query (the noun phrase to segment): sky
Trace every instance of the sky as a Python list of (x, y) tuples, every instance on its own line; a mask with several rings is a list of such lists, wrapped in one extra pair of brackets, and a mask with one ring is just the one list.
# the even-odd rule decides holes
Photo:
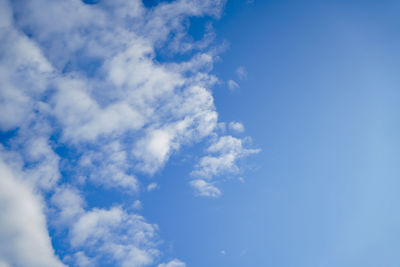
[(400, 66), (399, 1), (384, 1), (202, 0), (146, 1), (136, 0), (12, 0), (0, 0), (0, 267), (83, 267), (87, 266), (158, 267), (326, 266), (361, 267), (391, 267), (400, 265), (400, 216), (398, 212), (400, 180), (400, 137), (399, 102)]

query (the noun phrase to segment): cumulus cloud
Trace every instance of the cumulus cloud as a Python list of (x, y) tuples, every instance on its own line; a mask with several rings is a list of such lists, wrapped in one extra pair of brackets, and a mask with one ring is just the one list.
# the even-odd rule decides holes
[(158, 265), (158, 267), (186, 267), (186, 264), (183, 262), (177, 259), (174, 259), (167, 263), (163, 263)]
[[(53, 209), (53, 216), (55, 219), (56, 228), (67, 231), (69, 243), (74, 254), (66, 257), (65, 261), (73, 265), (82, 266), (97, 266), (102, 262), (109, 262), (111, 259), (115, 266), (147, 266), (153, 263), (160, 253), (157, 248), (158, 242), (157, 234), (158, 226), (154, 224), (150, 224), (141, 216), (132, 212), (128, 212), (121, 207), (117, 206), (108, 209), (98, 208), (86, 209), (86, 204), (81, 194), (77, 189), (70, 186), (65, 186), (57, 189), (55, 193), (51, 198), (51, 202)], [(136, 200), (133, 204), (133, 208), (137, 210), (142, 208), (140, 200)]]
[[(148, 10), (140, 0), (101, 1), (94, 5), (88, 5), (80, 0), (65, 1), (61, 0), (14, 1), (0, 0), (0, 131), (14, 134), (2, 141), (0, 149), (0, 170), (2, 174), (0, 193), (2, 215), (0, 221), (0, 265), (21, 266), (64, 266), (54, 254), (46, 226), (45, 209), (51, 221), (48, 225), (67, 233), (68, 253), (62, 260), (74, 266), (96, 266), (102, 261), (117, 266), (147, 266), (157, 264), (161, 253), (158, 249), (157, 225), (149, 223), (140, 215), (124, 210), (121, 205), (108, 204), (107, 208), (87, 205), (84, 189), (91, 185), (100, 192), (111, 189), (135, 195), (141, 187), (140, 175), (155, 175), (182, 146), (188, 146), (209, 138), (216, 138), (191, 175), (198, 177), (190, 183), (200, 196), (218, 197), (222, 192), (209, 180), (216, 176), (238, 170), (236, 160), (257, 151), (243, 147), (242, 140), (228, 136), (218, 137), (218, 116), (210, 88), (219, 81), (211, 72), (218, 50), (211, 45), (214, 39), (212, 25), (208, 23), (204, 39), (194, 42), (187, 33), (189, 17), (211, 16), (217, 19), (221, 14), (225, 0), (194, 1), (190, 0), (166, 1)], [(186, 54), (188, 61), (163, 63), (157, 60), (157, 53)], [(182, 261), (174, 260), (158, 265), (164, 267), (186, 266)], [(157, 188), (157, 183), (150, 183), (145, 190), (151, 191)], [(138, 209), (142, 203), (138, 200), (132, 207)], [(23, 222), (27, 215), (30, 223)]]
[(230, 136), (221, 136), (217, 141), (213, 143), (208, 147), (207, 152), (209, 152), (209, 155), (203, 157), (197, 165), (195, 169), (192, 173), (192, 176), (205, 178), (210, 179), (215, 176), (220, 175), (226, 173), (233, 173), (238, 172), (239, 169), (236, 163), (238, 159), (242, 158), (248, 155), (257, 153), (261, 150), (257, 149), (248, 149), (243, 147), (243, 140)]
[(237, 164), (238, 160), (249, 155), (259, 153), (260, 149), (249, 149), (244, 147), (242, 139), (237, 138), (230, 136), (221, 136), (207, 148), (208, 154), (200, 159), (199, 163), (195, 167), (195, 169), (191, 172), (191, 176), (199, 178), (191, 181), (190, 184), (196, 191), (198, 195), (209, 197), (217, 197), (221, 195), (220, 190), (211, 183), (205, 180), (211, 181), (213, 178), (228, 174), (236, 174), (240, 170)]
[(0, 115), (0, 130), (7, 131), (25, 123), (27, 119), (33, 117), (32, 110), (40, 108), (40, 105), (31, 99), (37, 99), (45, 91), (48, 81), (51, 76), (53, 70), (51, 65), (42, 54), (38, 46), (23, 34), (15, 28), (12, 18), (12, 10), (8, 1), (2, 0), (0, 3), (0, 17), (2, 18), (0, 22), (0, 39), (2, 40), (0, 44), (0, 89)]
[(52, 205), (56, 210), (55, 216), (56, 220), (52, 223), (60, 226), (67, 226), (76, 221), (84, 212), (84, 208), (86, 204), (83, 198), (80, 193), (77, 189), (70, 186), (63, 186), (56, 189), (55, 192), (51, 198), (50, 201)]
[(25, 171), (27, 178), (32, 184), (44, 189), (49, 189), (55, 186), (61, 176), (59, 170), (59, 157), (53, 150), (49, 144), (47, 138), (43, 136), (28, 139), (23, 141), (25, 145), (24, 155), (26, 159), (26, 162), (31, 165), (25, 169)]
[(118, 206), (110, 209), (94, 209), (86, 212), (70, 227), (70, 241), (73, 248), (97, 254), (96, 261), (105, 261), (110, 257), (115, 261), (118, 266), (146, 266), (153, 263), (155, 257), (159, 255), (159, 251), (154, 247), (156, 246), (155, 239), (158, 226), (146, 223), (143, 217), (132, 213), (128, 213)]
[(190, 181), (190, 185), (195, 189), (195, 193), (200, 196), (211, 197), (217, 197), (221, 195), (221, 192), (217, 187), (210, 183), (204, 180), (200, 179), (198, 179)]
[(32, 188), (25, 183), (19, 176), (0, 159), (0, 214), (0, 262), (5, 266), (60, 267), (65, 266), (54, 254), (53, 250), (46, 226), (46, 219), (43, 210), (44, 207), (41, 198), (33, 193)]
[[(92, 267), (96, 266), (95, 261), (87, 256), (86, 255), (84, 252), (80, 251), (74, 254), (72, 258), (73, 258), (74, 263), (79, 267)], [(68, 257), (67, 259), (71, 258), (72, 257)]]
[(129, 170), (131, 167), (128, 161), (127, 153), (118, 141), (114, 141), (101, 147), (97, 150), (93, 151), (87, 151), (80, 159), (80, 164), (82, 175), (87, 175), (92, 182), (110, 188), (120, 188), (129, 190), (134, 192), (138, 190), (138, 182), (136, 177), (130, 174)]
[(245, 130), (243, 124), (239, 122), (230, 122), (229, 125), (230, 130), (232, 130), (239, 133), (245, 132), (243, 131)]

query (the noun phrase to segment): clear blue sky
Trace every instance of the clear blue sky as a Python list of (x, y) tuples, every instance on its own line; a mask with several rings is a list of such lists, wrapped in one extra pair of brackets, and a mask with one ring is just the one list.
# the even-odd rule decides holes
[[(227, 248), (226, 258), (217, 263), (205, 260), (200, 266), (392, 266), (399, 265), (399, 216), (397, 211), (399, 180), (399, 133), (398, 104), (400, 99), (399, 82), (399, 3), (395, 1), (256, 1), (249, 6), (228, 2), (225, 18), (219, 23), (218, 31), (231, 42), (231, 48), (223, 57), (222, 63), (217, 65), (217, 71), (228, 78), (235, 66), (244, 64), (249, 72), (238, 93), (228, 96), (218, 90), (216, 94), (216, 103), (222, 118), (238, 118), (245, 122), (247, 133), (255, 139), (263, 151), (253, 162), (258, 167), (256, 171), (247, 173), (247, 182), (242, 189), (233, 188), (224, 205), (229, 215), (220, 214), (229, 230), (223, 234)], [(240, 257), (240, 249), (247, 249), (247, 254)]]
[[(7, 204), (0, 208), (0, 266), (107, 266), (210, 267), (277, 266), (288, 267), (391, 267), (400, 265), (400, 216), (398, 211), (400, 179), (400, 74), (400, 1), (261, 1), (143, 1), (75, 1), (69, 6), (59, 1), (50, 4), (45, 0), (29, 5), (24, 0), (2, 1), (4, 21), (0, 21), (2, 41), (0, 59), (0, 104), (0, 146), (1, 201)], [(32, 227), (24, 225), (25, 207), (23, 203), (32, 203)], [(43, 258), (42, 263), (26, 251), (31, 249)], [(18, 238), (8, 235), (21, 232)]]

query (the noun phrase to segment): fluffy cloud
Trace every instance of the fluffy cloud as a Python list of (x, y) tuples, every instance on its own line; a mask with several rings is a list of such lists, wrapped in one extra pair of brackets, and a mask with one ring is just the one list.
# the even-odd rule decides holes
[(216, 177), (226, 174), (234, 174), (239, 172), (239, 168), (237, 165), (238, 160), (249, 155), (260, 152), (260, 149), (248, 149), (243, 146), (243, 140), (230, 136), (222, 136), (210, 145), (207, 150), (209, 154), (201, 158), (199, 162), (195, 167), (191, 174), (194, 177), (198, 177), (203, 179), (196, 179), (191, 181), (190, 184), (196, 191), (198, 195), (209, 197), (217, 197), (221, 195), (220, 190), (210, 182), (205, 181), (204, 179), (210, 180)]
[[(92, 267), (96, 266), (96, 264), (94, 260), (86, 256), (87, 255), (83, 252), (79, 251), (80, 252), (76, 252), (73, 256), (73, 262), (77, 265), (75, 266), (82, 267)], [(72, 258), (71, 257), (66, 258), (68, 259)]]
[(211, 197), (217, 197), (221, 195), (221, 191), (216, 187), (212, 184), (204, 180), (198, 179), (196, 180), (192, 180), (190, 183), (190, 184), (195, 190), (196, 194), (200, 196)]
[(229, 124), (229, 128), (234, 131), (240, 133), (244, 132), (245, 129), (244, 128), (243, 124), (239, 122), (230, 122)]
[(55, 186), (61, 176), (59, 170), (59, 157), (53, 150), (49, 144), (48, 139), (43, 136), (32, 138), (26, 140), (22, 140), (25, 145), (24, 155), (26, 159), (26, 163), (30, 163), (29, 167), (25, 168), (25, 172), (28, 180), (34, 185), (47, 190)]
[(31, 99), (37, 99), (46, 88), (47, 79), (51, 78), (52, 67), (42, 55), (39, 48), (25, 36), (13, 27), (10, 7), (8, 3), (4, 0), (0, 2), (0, 15), (2, 18), (0, 22), (0, 38), (2, 41), (0, 44), (0, 54), (1, 58), (0, 71), (0, 115), (0, 130), (4, 131), (12, 129), (24, 123), (28, 119), (33, 116), (31, 111), (41, 107)]
[[(80, 192), (71, 186), (58, 188), (50, 200), (55, 210), (53, 212), (54, 222), (57, 228), (67, 230), (69, 243), (75, 254), (66, 258), (66, 262), (72, 263), (81, 266), (95, 266), (102, 262), (109, 262), (111, 258), (116, 266), (147, 266), (152, 263), (158, 257), (160, 253), (156, 248), (158, 243), (156, 233), (158, 229), (157, 225), (147, 223), (143, 217), (133, 213), (129, 213), (120, 207), (113, 207), (109, 209), (104, 209), (94, 208), (90, 210), (85, 209), (86, 204), (82, 197)], [(141, 204), (140, 201), (133, 204), (139, 208)]]
[(83, 250), (88, 254), (97, 254), (96, 261), (106, 261), (110, 258), (114, 260), (118, 266), (146, 266), (153, 263), (155, 257), (159, 256), (159, 252), (155, 247), (156, 243), (154, 241), (157, 229), (157, 225), (147, 224), (143, 217), (135, 214), (128, 213), (118, 207), (108, 209), (93, 209), (83, 214), (70, 228), (70, 238), (71, 246), (76, 249)]
[(178, 150), (182, 144), (187, 144), (211, 134), (216, 126), (217, 120), (217, 114), (214, 110), (213, 99), (209, 91), (201, 87), (196, 86), (188, 88), (180, 94), (174, 96), (163, 108), (171, 109), (161, 113), (164, 115), (169, 114), (169, 119), (165, 118), (167, 121), (176, 117), (176, 121), (166, 123), (161, 127), (159, 126), (155, 128), (151, 127), (146, 130), (145, 136), (136, 143), (132, 154), (139, 160), (138, 169), (149, 174), (153, 174), (163, 166), (173, 151)]
[(85, 203), (81, 195), (77, 189), (70, 186), (64, 186), (56, 189), (53, 195), (50, 200), (52, 205), (56, 210), (55, 221), (52, 223), (61, 226), (68, 226), (73, 223), (84, 213), (84, 209)]
[[(207, 25), (205, 37), (199, 41), (194, 41), (187, 35), (189, 16), (205, 16), (220, 17), (225, 0), (190, 0), (166, 1), (148, 10), (141, 1), (106, 0), (90, 6), (79, 0), (64, 1), (60, 0), (14, 1), (0, 0), (0, 131), (14, 134), (3, 140), (0, 152), (1, 192), (2, 214), (8, 214), (0, 217), (0, 266), (64, 266), (54, 254), (46, 227), (46, 220), (43, 210), (48, 211), (51, 227), (67, 233), (70, 254), (62, 260), (76, 266), (95, 266), (102, 261), (118, 266), (146, 266), (157, 264), (161, 253), (157, 248), (157, 225), (148, 223), (142, 216), (124, 210), (121, 205), (108, 204), (110, 208), (88, 207), (83, 190), (88, 184), (100, 192), (111, 188), (131, 194), (137, 193), (141, 187), (140, 174), (154, 175), (167, 163), (170, 157), (184, 146), (188, 146), (207, 138), (218, 138), (207, 150), (208, 155), (200, 160), (192, 174), (201, 178), (190, 182), (198, 195), (216, 197), (222, 193), (212, 182), (204, 180), (238, 169), (236, 160), (257, 151), (244, 148), (241, 140), (229, 136), (217, 137), (218, 114), (215, 109), (211, 88), (219, 79), (210, 74), (218, 49), (210, 46), (214, 35), (212, 25)], [(157, 53), (186, 54), (188, 61), (162, 63), (157, 60)], [(164, 267), (186, 266), (182, 261), (175, 260), (158, 265)], [(147, 191), (153, 191), (158, 185), (154, 183), (147, 186)], [(20, 219), (29, 216), (29, 224)]]
[(243, 147), (243, 140), (230, 136), (222, 136), (215, 142), (210, 145), (207, 150), (210, 154), (201, 158), (200, 162), (197, 164), (196, 169), (192, 172), (192, 176), (206, 178), (211, 179), (212, 177), (226, 173), (236, 173), (239, 169), (236, 164), (237, 160), (251, 154), (257, 153), (261, 150), (257, 149), (248, 149)]
[(120, 188), (135, 192), (138, 190), (138, 182), (135, 176), (129, 173), (129, 169), (130, 167), (127, 156), (127, 152), (122, 147), (118, 141), (114, 141), (100, 147), (97, 151), (87, 151), (80, 159), (81, 175), (87, 175), (91, 181), (98, 185), (102, 185), (108, 188)]
[(159, 264), (158, 267), (186, 267), (186, 264), (183, 262), (177, 259), (175, 259), (167, 263)]
[(4, 266), (58, 267), (65, 266), (54, 254), (46, 226), (46, 219), (43, 210), (43, 204), (40, 197), (34, 194), (31, 188), (0, 159), (0, 214), (0, 263)]

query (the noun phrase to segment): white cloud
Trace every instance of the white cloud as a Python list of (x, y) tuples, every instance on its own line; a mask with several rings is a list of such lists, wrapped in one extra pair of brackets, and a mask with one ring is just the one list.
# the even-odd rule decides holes
[[(94, 141), (100, 137), (110, 135), (118, 135), (128, 130), (136, 130), (141, 128), (145, 122), (143, 115), (123, 101), (113, 103), (103, 108), (99, 104), (90, 94), (91, 84), (83, 79), (73, 78), (63, 78), (58, 80), (58, 89), (52, 100), (54, 113), (57, 117), (64, 127), (63, 137), (68, 140), (74, 143), (78, 143), (84, 141)], [(124, 116), (119, 115), (124, 114)]]
[(236, 164), (237, 160), (251, 154), (257, 153), (261, 150), (257, 149), (248, 149), (244, 148), (242, 140), (231, 136), (222, 136), (215, 142), (211, 144), (207, 150), (210, 154), (201, 158), (200, 162), (196, 166), (195, 170), (192, 172), (192, 176), (210, 179), (215, 176), (220, 175), (227, 173), (234, 173), (238, 172), (239, 168)]
[(158, 170), (165, 162), (169, 156), (173, 144), (172, 139), (173, 137), (171, 132), (167, 130), (160, 129), (156, 129), (148, 132), (145, 138), (141, 139), (137, 144), (133, 152), (137, 158), (141, 159), (141, 163), (138, 167), (145, 172), (152, 174)]
[(161, 108), (166, 110), (160, 114), (168, 116), (163, 118), (166, 121), (176, 119), (172, 122), (164, 122), (162, 128), (158, 125), (162, 122), (155, 124), (159, 127), (150, 127), (145, 131), (145, 136), (138, 141), (133, 150), (133, 154), (139, 161), (137, 168), (145, 173), (154, 174), (165, 164), (172, 152), (176, 151), (180, 148), (182, 144), (189, 144), (211, 134), (217, 125), (217, 114), (215, 110), (211, 93), (203, 87), (195, 86), (190, 86), (178, 94), (173, 95), (169, 101)]
[[(36, 120), (35, 124), (39, 124), (38, 121), (41, 114), (46, 108), (46, 104), (42, 102), (42, 98), (55, 74), (55, 70), (43, 53), (41, 48), (38, 44), (28, 37), (16, 26), (13, 7), (14, 3), (4, 0), (0, 0), (0, 37), (2, 41), (0, 44), (0, 80), (0, 130), (6, 131), (14, 129), (18, 127), (23, 127), (31, 133), (35, 127), (32, 122)], [(28, 176), (32, 178), (33, 174)], [(27, 136), (22, 137), (27, 139)]]
[(229, 125), (230, 130), (232, 130), (239, 133), (245, 132), (243, 131), (245, 130), (243, 124), (239, 122), (230, 122)]
[(158, 265), (158, 267), (186, 267), (186, 264), (183, 262), (177, 259), (174, 259), (167, 263), (163, 263)]
[(51, 76), (53, 69), (49, 63), (42, 54), (37, 45), (24, 35), (14, 28), (12, 17), (12, 11), (8, 1), (2, 0), (0, 3), (0, 15), (1, 19), (0, 36), (1, 41), (0, 46), (0, 115), (0, 129), (5, 131), (13, 129), (18, 126), (25, 123), (35, 115), (31, 111), (39, 107), (33, 100), (37, 101), (39, 96), (46, 89), (47, 81)]
[(79, 267), (92, 267), (96, 266), (95, 261), (87, 256), (86, 255), (84, 252), (80, 251), (73, 255), (74, 257), (74, 263)]
[(227, 82), (229, 90), (234, 91), (239, 88), (240, 88), (239, 84), (233, 80), (228, 80), (228, 82)]
[(128, 158), (127, 153), (122, 146), (119, 141), (114, 141), (108, 144), (103, 145), (96, 151), (87, 151), (80, 159), (80, 163), (81, 171), (89, 176), (89, 179), (96, 184), (104, 186), (108, 188), (119, 188), (135, 192), (138, 190), (138, 182), (136, 177), (128, 172), (131, 167)]
[(0, 144), (0, 158), (3, 160), (15, 170), (18, 170), (26, 183), (37, 191), (48, 191), (54, 189), (54, 188), (61, 177), (59, 170), (59, 157), (53, 150), (49, 144), (48, 139), (44, 136), (27, 136), (30, 131), (35, 131), (35, 127), (45, 127), (39, 124), (27, 129), (24, 126), (20, 131), (20, 135), (14, 138), (15, 145), (18, 145), (20, 151), (14, 151), (11, 149), (7, 149)]
[(115, 262), (117, 266), (138, 266), (136, 267), (147, 266), (153, 263), (155, 259), (160, 253), (156, 248), (156, 237), (157, 225), (147, 224), (143, 217), (132, 213), (128, 213), (119, 207), (115, 207), (110, 209), (94, 209), (83, 214), (70, 228), (70, 241), (73, 248), (96, 255), (96, 257), (89, 260), (103, 261), (111, 257)]
[[(17, 34), (31, 46), (27, 51), (36, 51), (34, 56), (26, 56), (20, 61), (26, 64), (32, 57), (35, 68), (35, 83), (41, 78), (39, 93), (46, 89), (46, 85), (51, 82), (53, 90), (49, 101), (51, 105), (48, 114), (55, 115), (62, 127), (63, 140), (76, 145), (83, 142), (95, 143), (104, 138), (114, 140), (129, 132), (144, 136), (132, 147), (121, 147), (120, 152), (131, 153), (137, 161), (136, 169), (151, 174), (157, 172), (166, 162), (171, 154), (182, 146), (209, 135), (216, 127), (217, 117), (211, 93), (203, 87), (216, 82), (215, 76), (209, 75), (213, 59), (213, 53), (196, 53), (191, 61), (177, 64), (172, 69), (155, 62), (154, 44), (165, 39), (169, 32), (183, 30), (178, 26), (183, 17), (191, 15), (200, 16), (207, 14), (218, 16), (225, 1), (211, 1), (195, 2), (179, 1), (161, 5), (147, 13), (140, 2), (130, 6), (124, 1), (113, 4), (106, 3), (89, 7), (80, 1), (74, 1), (68, 5), (58, 1), (41, 0), (20, 5), (15, 11), (19, 16), (18, 26), (23, 28), (28, 26), (34, 37), (30, 39)], [(108, 186), (120, 186), (133, 189), (137, 186), (133, 175), (127, 173), (127, 169), (113, 162), (102, 170), (89, 175), (92, 181)], [(35, 103), (23, 90), (4, 91), (19, 93), (14, 96), (5, 95), (5, 103), (19, 101), (4, 112), (10, 114), (1, 118), (14, 118), (3, 124), (6, 129), (17, 126), (30, 113), (29, 104)], [(89, 59), (92, 57), (100, 60), (101, 77), (88, 77), (84, 72), (81, 74), (72, 72), (62, 75), (53, 69), (63, 69), (67, 63), (76, 68), (79, 60)], [(127, 27), (116, 15), (138, 18), (137, 26), (144, 22), (144, 27)], [(96, 158), (106, 159), (107, 155), (105, 150), (93, 152)], [(32, 40), (43, 46), (46, 57), (36, 48)], [(187, 72), (196, 64), (198, 71), (187, 77)], [(75, 57), (76, 51), (84, 51), (87, 55)], [(93, 28), (89, 32), (80, 30), (87, 27)], [(112, 27), (107, 26), (109, 21), (115, 21)], [(21, 51), (15, 51), (19, 56), (24, 55)], [(8, 19), (6, 24), (13, 28), (11, 23)], [(123, 5), (131, 11), (124, 11)], [(17, 119), (13, 112), (22, 119)], [(85, 153), (84, 157), (90, 157)]]
[(60, 187), (56, 189), (50, 201), (52, 205), (56, 208), (56, 212), (55, 221), (51, 223), (60, 226), (67, 226), (76, 221), (84, 212), (84, 207), (86, 204), (83, 199), (83, 198), (77, 189), (69, 186)]
[(212, 184), (204, 180), (198, 179), (196, 180), (194, 180), (190, 181), (190, 185), (195, 189), (195, 193), (200, 196), (211, 197), (218, 197), (221, 195), (221, 191), (216, 187)]
[[(206, 14), (216, 17), (219, 17), (226, 1), (224, 0), (215, 0), (193, 1), (183, 0), (185, 1), (175, 1), (169, 4), (163, 3), (158, 5), (158, 8), (154, 9), (150, 14), (153, 19), (148, 21), (144, 28), (145, 31), (147, 31), (149, 36), (156, 44), (160, 42), (165, 41), (171, 31), (175, 33), (178, 40), (182, 39), (181, 34), (185, 29), (182, 22), (183, 18), (187, 16), (202, 16)], [(185, 47), (186, 43), (184, 41), (183, 44), (179, 46), (179, 51), (186, 51)]]
[(36, 186), (47, 190), (55, 186), (61, 176), (59, 170), (59, 156), (54, 152), (50, 146), (46, 137), (42, 136), (28, 139), (29, 140), (24, 140), (25, 146), (24, 156), (26, 157), (26, 162), (32, 164), (32, 166), (25, 169), (26, 174), (27, 178), (32, 184)]
[(6, 266), (36, 267), (57, 267), (65, 266), (54, 254), (50, 239), (47, 232), (45, 215), (43, 213), (43, 204), (40, 198), (33, 193), (30, 187), (22, 182), (12, 170), (0, 159), (0, 215), (0, 263)]
[(143, 208), (142, 204), (140, 200), (135, 200), (132, 206), (134, 208), (132, 209), (139, 210), (143, 209)]
[(150, 183), (147, 187), (147, 191), (149, 192), (154, 190), (158, 188), (158, 184), (154, 182), (152, 183)]
[(190, 176), (196, 177), (202, 179), (191, 180), (190, 185), (197, 190), (196, 191), (197, 195), (211, 197), (216, 197), (222, 194), (218, 188), (217, 188), (210, 182), (205, 181), (204, 179), (211, 180), (217, 176), (221, 176), (227, 174), (234, 174), (239, 172), (239, 168), (237, 165), (238, 160), (249, 155), (260, 152), (260, 149), (248, 149), (243, 147), (243, 140), (230, 136), (222, 136), (217, 139), (208, 147), (207, 151), (209, 154), (201, 158), (199, 162), (195, 167)]
[(236, 154), (232, 153), (227, 153), (216, 156), (206, 156), (202, 158), (196, 168), (192, 173), (192, 175), (198, 177), (202, 177), (210, 179), (214, 176), (219, 175), (223, 173), (234, 173), (238, 171), (238, 167), (235, 164)]
[[(125, 211), (120, 207), (115, 207), (108, 209), (104, 209), (94, 208), (90, 210), (84, 210), (86, 204), (78, 190), (69, 186), (65, 186), (57, 189), (55, 194), (51, 197), (51, 202), (55, 209), (53, 215), (56, 219), (53, 223), (60, 230), (67, 229), (70, 244), (75, 253), (63, 259), (67, 262), (73, 263), (78, 266), (98, 266), (99, 262), (113, 260), (115, 266), (147, 266), (155, 261), (158, 257), (160, 253), (157, 248), (158, 243), (156, 233), (158, 229), (157, 225), (147, 223), (143, 217), (139, 215)], [(133, 209), (142, 209), (141, 202), (137, 199), (133, 204)]]

